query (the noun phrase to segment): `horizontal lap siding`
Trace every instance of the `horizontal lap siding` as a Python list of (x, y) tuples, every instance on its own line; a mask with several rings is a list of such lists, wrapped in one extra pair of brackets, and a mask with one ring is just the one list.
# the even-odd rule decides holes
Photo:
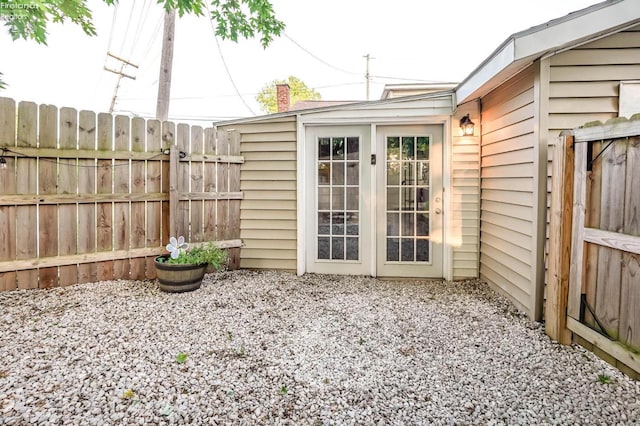
[(535, 185), (533, 181), (534, 171), (534, 75), (532, 68), (523, 72), (483, 98), (482, 103), (481, 183), (480, 252), (480, 277), (495, 288), (510, 296), (517, 305), (529, 313), (535, 288), (532, 279), (533, 240), (534, 192)]
[[(451, 234), (453, 279), (478, 277), (479, 239), (479, 149), (478, 138), (457, 136), (458, 129), (453, 129), (452, 164), (451, 174), (452, 182), (452, 229)], [(476, 114), (470, 110), (471, 115)], [(475, 103), (472, 108), (476, 108)]]
[[(579, 127), (590, 121), (605, 121), (618, 115), (620, 80), (640, 80), (640, 25), (628, 30), (614, 34), (554, 56), (550, 60), (549, 139), (550, 145), (555, 143), (559, 134), (563, 131)], [(549, 146), (548, 153), (547, 206), (550, 207), (551, 176), (553, 147)], [(549, 209), (547, 209), (547, 239), (545, 250), (548, 254), (548, 231)]]
[(240, 268), (296, 270), (296, 240), (297, 236), (296, 201), (296, 125), (295, 116), (255, 123), (230, 126), (239, 131), (241, 136), (241, 153), (246, 161), (241, 167), (241, 189), (243, 193), (240, 216), (240, 236), (244, 245), (241, 251)]
[(618, 33), (553, 56), (550, 60), (550, 70), (549, 129), (552, 136), (556, 136), (563, 130), (579, 127), (587, 122), (597, 120), (604, 121), (618, 115), (618, 103), (619, 85), (621, 80), (640, 80), (640, 26)]

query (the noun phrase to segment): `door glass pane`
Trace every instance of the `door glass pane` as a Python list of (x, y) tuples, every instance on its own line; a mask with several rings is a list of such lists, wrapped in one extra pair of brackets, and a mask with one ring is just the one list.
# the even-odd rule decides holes
[(332, 169), (332, 182), (331, 180), (332, 185), (343, 185), (344, 183), (344, 168), (345, 164), (342, 162), (337, 162), (339, 163), (334, 162)]
[(344, 160), (345, 137), (335, 137), (333, 138), (332, 139), (332, 159), (335, 160)]
[(330, 139), (328, 138), (319, 138), (318, 141), (318, 159), (321, 160), (330, 160), (331, 148)]
[(411, 160), (415, 158), (415, 137), (402, 137), (402, 160)]
[(334, 235), (344, 235), (344, 214), (342, 213), (332, 213), (332, 223), (331, 234)]
[(387, 210), (392, 211), (396, 211), (400, 209), (400, 204), (399, 200), (400, 196), (400, 189), (396, 187), (387, 187)]
[(419, 236), (428, 236), (429, 234), (429, 216), (428, 214), (419, 213), (417, 214), (416, 227), (416, 235)]
[(400, 185), (400, 162), (387, 162), (387, 185)]
[(347, 185), (359, 185), (359, 174), (358, 165), (360, 165), (356, 162), (348, 162), (347, 165)]
[(318, 184), (321, 185), (328, 185), (330, 182), (330, 180), (331, 164), (327, 162), (322, 162), (318, 163)]
[(415, 260), (414, 255), (414, 239), (409, 239), (403, 238), (401, 241), (401, 260), (410, 262)]
[(328, 187), (322, 187), (318, 188), (318, 210), (330, 210), (330, 188)]
[(394, 160), (398, 160), (400, 157), (399, 153), (400, 145), (400, 137), (387, 137), (387, 147), (386, 145), (387, 152), (386, 158), (391, 161)]
[(422, 161), (417, 163), (417, 184), (420, 185), (428, 185), (429, 183), (429, 162), (427, 161)]
[(386, 141), (386, 172), (387, 178), (385, 192), (386, 197), (387, 243), (387, 261), (400, 262), (429, 262), (429, 221), (430, 195), (429, 150), (430, 138), (426, 136), (387, 136)]
[(403, 187), (402, 190), (401, 209), (405, 211), (413, 211), (415, 208), (415, 187)]
[(429, 137), (417, 137), (416, 149), (417, 153), (417, 159), (420, 160), (428, 160), (429, 158)]
[(358, 254), (359, 250), (359, 238), (355, 237), (346, 237), (346, 260), (359, 260)]
[(346, 208), (347, 210), (358, 211), (359, 209), (359, 188), (355, 187), (348, 187), (347, 190)]
[(318, 237), (318, 248), (317, 246), (318, 252), (318, 259), (330, 259), (330, 238), (326, 237)]
[(332, 210), (344, 210), (344, 187), (339, 187), (333, 186), (332, 191)]
[(416, 242), (416, 261), (428, 262), (429, 258), (429, 249), (430, 244), (429, 240), (425, 239), (417, 239)]
[(359, 233), (359, 217), (358, 213), (350, 213), (347, 215), (346, 222), (346, 231), (347, 235), (358, 235)]
[(415, 168), (415, 162), (411, 161), (406, 161), (402, 163), (402, 178), (401, 185), (408, 186), (415, 185), (416, 181)]
[(360, 137), (346, 137), (338, 135), (317, 139), (317, 194), (316, 207), (317, 213), (317, 247), (318, 259), (342, 261), (359, 259), (359, 241), (360, 229), (359, 225), (360, 191), (359, 185), (360, 181)]
[(400, 224), (400, 215), (396, 213), (387, 213), (387, 236), (399, 236)]
[(358, 160), (359, 158), (359, 138), (357, 137), (348, 137), (347, 140), (347, 158), (350, 160)]
[(414, 214), (412, 213), (403, 213), (401, 218), (402, 228), (402, 235), (405, 236), (414, 236), (415, 232), (414, 227)]
[(344, 238), (342, 237), (333, 237), (332, 240), (332, 254), (331, 259), (338, 260), (344, 260)]
[(330, 213), (326, 212), (322, 212), (318, 213), (318, 235), (330, 235)]
[(399, 261), (399, 242), (400, 240), (396, 238), (388, 238), (386, 242), (387, 242), (387, 260), (390, 261)]
[(429, 189), (424, 187), (416, 188), (416, 211), (424, 211), (428, 210), (429, 206)]

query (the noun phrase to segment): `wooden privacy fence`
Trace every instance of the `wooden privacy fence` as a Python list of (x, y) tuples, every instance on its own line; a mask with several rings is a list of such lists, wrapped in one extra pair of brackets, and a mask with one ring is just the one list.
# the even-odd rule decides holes
[(570, 343), (572, 331), (578, 341), (601, 352), (613, 363), (624, 369), (630, 368), (637, 375), (640, 369), (640, 119), (578, 129), (563, 136), (554, 155), (549, 258), (550, 262), (547, 297), (547, 334), (563, 343)]
[(183, 235), (192, 243), (215, 240), (221, 246), (229, 249), (229, 266), (234, 269), (239, 263), (239, 201), (243, 197), (239, 190), (239, 167), (243, 160), (239, 154), (239, 140), (235, 135), (195, 126), (90, 112), (25, 102), (15, 103), (12, 99), (0, 98), (0, 147), (5, 168), (0, 169), (0, 291), (21, 288), (41, 288), (114, 279), (155, 279), (153, 257), (164, 252), (170, 235)]

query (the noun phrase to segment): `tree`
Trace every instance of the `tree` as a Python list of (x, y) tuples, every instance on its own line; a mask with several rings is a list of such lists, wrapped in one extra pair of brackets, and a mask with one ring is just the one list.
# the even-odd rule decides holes
[(288, 84), (290, 88), (290, 101), (292, 105), (297, 101), (304, 100), (320, 100), (322, 95), (314, 89), (310, 88), (301, 80), (295, 76), (291, 76), (286, 80), (275, 80), (265, 85), (261, 90), (256, 97), (256, 101), (261, 105), (261, 109), (267, 113), (272, 113), (277, 112), (277, 93), (276, 84)]
[[(202, 17), (208, 9), (219, 37), (237, 42), (239, 37), (248, 38), (259, 36), (262, 46), (266, 48), (275, 36), (279, 36), (284, 28), (284, 23), (276, 19), (270, 0), (157, 0), (167, 10), (175, 9), (179, 16), (190, 14)], [(61, 23), (68, 21), (81, 27), (85, 34), (92, 36), (96, 35), (96, 30), (93, 24), (92, 13), (86, 4), (88, 0), (0, 0), (0, 22), (3, 22), (13, 40), (19, 39), (32, 40), (41, 44), (46, 44), (47, 34), (47, 26), (48, 22)], [(118, 0), (103, 0), (107, 4), (112, 5)], [(5, 85), (0, 78), (0, 90)]]

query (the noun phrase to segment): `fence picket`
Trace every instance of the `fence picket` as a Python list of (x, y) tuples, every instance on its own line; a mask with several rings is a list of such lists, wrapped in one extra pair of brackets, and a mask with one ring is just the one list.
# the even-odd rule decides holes
[[(204, 210), (204, 200), (192, 200), (190, 204), (190, 213), (191, 241), (198, 242), (206, 241), (204, 238), (204, 224), (203, 220)], [(204, 163), (200, 161), (191, 161), (190, 166), (191, 170), (190, 175), (190, 192), (204, 192)], [(204, 154), (204, 135), (202, 127), (198, 126), (191, 127), (190, 150), (191, 154)]]
[[(145, 201), (131, 202), (131, 216), (130, 220), (131, 224), (130, 248), (144, 248), (146, 231), (145, 222)], [(135, 117), (131, 120), (131, 152), (144, 152), (146, 147), (146, 128), (144, 119)], [(143, 160), (131, 160), (131, 193), (145, 193), (145, 168), (146, 162)], [(146, 262), (144, 258), (132, 258), (130, 261), (130, 275), (131, 279), (142, 280), (145, 278), (145, 268)]]
[[(623, 228), (624, 214), (625, 164), (626, 154), (626, 141), (615, 140), (602, 156), (602, 186), (600, 222), (600, 229), (614, 232), (618, 232)], [(605, 247), (599, 247), (596, 298), (595, 311), (597, 316), (611, 337), (617, 338), (619, 329), (621, 268), (622, 252)]]
[[(130, 241), (130, 203), (126, 202), (116, 202), (114, 205), (114, 220), (113, 224), (114, 246), (114, 250), (128, 250)], [(114, 124), (114, 151), (126, 151), (130, 149), (130, 121), (129, 117), (119, 115), (115, 117)], [(114, 166), (114, 193), (118, 193), (125, 194), (130, 192), (129, 177), (130, 179), (129, 166), (129, 160), (116, 160)], [(130, 263), (128, 259), (114, 260), (114, 279), (128, 279), (130, 271)]]
[[(49, 287), (113, 279), (143, 279), (155, 277), (154, 257), (163, 252), (172, 227), (194, 243), (216, 240), (229, 251), (231, 268), (237, 258), (232, 251), (239, 252), (239, 206), (240, 200), (238, 147), (229, 148), (228, 133), (180, 124), (105, 114), (24, 102), (17, 105), (12, 99), (0, 98), (0, 143), (20, 154), (5, 155), (7, 167), (0, 175), (0, 289)], [(175, 172), (163, 151), (174, 145)], [(185, 152), (187, 157), (179, 162), (177, 150)], [(175, 200), (176, 211), (171, 212), (170, 199)]]
[[(0, 206), (0, 262), (5, 261), (13, 261), (16, 257), (16, 206)], [(0, 98), (0, 143), (5, 144), (4, 146), (8, 148), (15, 146), (16, 134), (16, 107), (15, 103), (12, 99), (4, 98)], [(0, 172), (0, 198), (4, 195), (12, 195), (16, 194), (16, 169), (15, 158), (9, 155), (5, 155), (6, 169)], [(16, 288), (16, 271), (9, 271), (0, 274), (0, 291), (7, 290), (12, 290)]]
[[(37, 219), (37, 205), (16, 207), (16, 259), (31, 259), (37, 257), (38, 250), (37, 243), (38, 224)], [(18, 108), (18, 126), (16, 147), (37, 147), (37, 104), (30, 102), (20, 102)], [(37, 160), (32, 158), (17, 158), (16, 163), (16, 189), (18, 194), (37, 194)], [(19, 271), (17, 274), (18, 288), (38, 288), (38, 269), (26, 271)]]
[[(96, 216), (96, 203), (84, 203), (78, 205), (77, 254), (92, 253), (96, 251), (96, 235), (97, 231)], [(96, 120), (96, 113), (89, 111), (80, 111), (79, 115), (78, 144), (80, 150), (95, 150), (96, 146), (96, 135), (97, 131)], [(85, 197), (95, 194), (97, 169), (97, 163), (95, 159), (80, 159), (78, 162), (78, 193)], [(78, 264), (78, 283), (94, 282), (98, 280), (97, 275), (97, 263)]]
[[(217, 219), (216, 214), (217, 212), (215, 200), (205, 200), (203, 203), (205, 213), (203, 222), (204, 230), (203, 240), (208, 241), (216, 240), (216, 227)], [(217, 182), (216, 184), (217, 174), (216, 165), (209, 165), (204, 168), (203, 177), (203, 187), (205, 192), (217, 192)], [(216, 131), (212, 128), (207, 128), (204, 132), (204, 151), (205, 155), (213, 156), (217, 155), (216, 148)]]
[[(622, 261), (621, 298), (620, 314), (619, 339), (624, 343), (636, 350), (640, 351), (640, 301), (640, 255), (622, 252)], [(624, 206), (624, 220), (623, 231), (625, 235), (640, 236), (640, 189), (638, 185), (640, 181), (640, 135), (629, 140), (626, 158), (626, 182)]]
[[(77, 209), (77, 204), (58, 205), (59, 224), (58, 255), (66, 255), (77, 254), (77, 228), (78, 224)], [(59, 115), (60, 119), (59, 134), (59, 148), (77, 150), (77, 135), (78, 127), (77, 110), (70, 108), (61, 108)], [(78, 179), (77, 160), (71, 159), (67, 159), (59, 162), (59, 174), (57, 192), (63, 194), (77, 194)], [(76, 284), (78, 280), (78, 274), (77, 265), (59, 266), (59, 278), (61, 286)]]
[[(97, 204), (97, 252), (109, 251), (113, 250), (113, 202), (101, 202)], [(112, 151), (113, 135), (113, 118), (111, 114), (101, 113), (98, 117), (97, 150), (102, 151)], [(113, 160), (98, 160), (97, 178), (97, 182), (96, 186), (98, 194), (112, 194), (113, 166)], [(99, 281), (110, 280), (114, 278), (114, 260), (99, 262), (97, 265), (97, 276)]]
[[(176, 221), (176, 232), (175, 237), (184, 236), (187, 241), (191, 241), (189, 222), (189, 218), (190, 200), (181, 200), (182, 196), (190, 191), (190, 161), (178, 161), (177, 191), (178, 197), (176, 218), (171, 220)], [(189, 153), (189, 126), (185, 124), (177, 124), (176, 145), (180, 152)]]
[[(147, 201), (146, 206), (146, 247), (157, 247), (161, 245), (161, 201)], [(162, 190), (161, 185), (162, 171), (162, 163), (159, 159), (147, 161), (146, 182), (146, 192), (149, 194), (160, 193)], [(160, 154), (162, 150), (161, 137), (161, 123), (157, 120), (148, 120), (146, 126), (146, 151), (152, 153)], [(146, 258), (146, 277), (152, 279), (156, 278), (155, 268), (153, 264), (154, 256), (150, 256)]]
[[(592, 165), (592, 170), (587, 172), (586, 191), (587, 198), (585, 208), (585, 226), (588, 227), (598, 228), (600, 224), (600, 212), (602, 185), (602, 161), (595, 161)], [(599, 246), (591, 244), (585, 244), (585, 267), (582, 293), (586, 295), (587, 301), (591, 307), (596, 307), (596, 296)], [(603, 148), (602, 140), (591, 144), (592, 152), (592, 158), (597, 157), (601, 152)], [(597, 328), (597, 326), (593, 317), (587, 309), (585, 315), (585, 323)]]

